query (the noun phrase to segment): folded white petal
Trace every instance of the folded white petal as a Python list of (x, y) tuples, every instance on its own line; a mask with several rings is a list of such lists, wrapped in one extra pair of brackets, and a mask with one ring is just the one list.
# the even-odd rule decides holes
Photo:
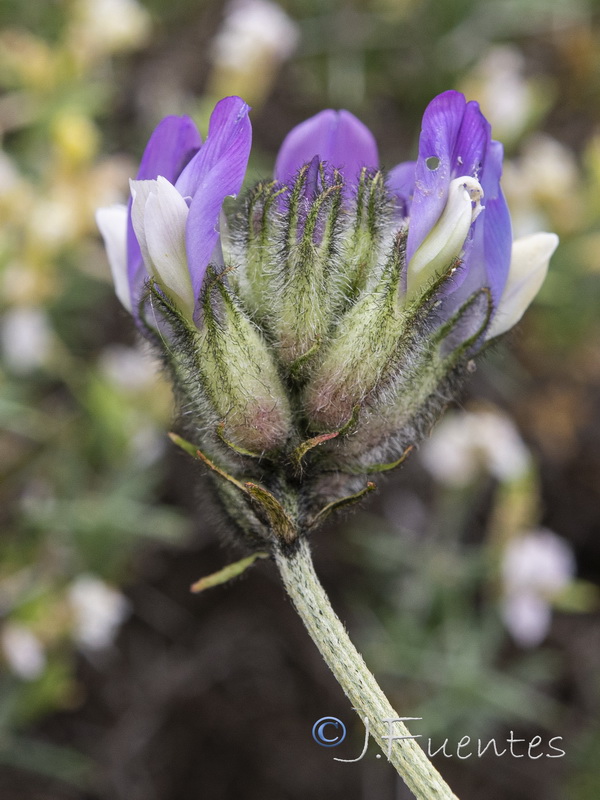
[(189, 209), (184, 199), (174, 186), (164, 178), (158, 177), (156, 191), (150, 193), (146, 202), (144, 223), (146, 242), (154, 276), (177, 302), (178, 306), (191, 317), (194, 309), (194, 295), (187, 263), (185, 240), (185, 231)]
[(134, 231), (139, 244), (142, 255), (147, 270), (151, 275), (151, 260), (148, 251), (145, 226), (145, 214), (146, 204), (149, 196), (157, 191), (157, 180), (130, 180), (130, 187), (132, 198), (131, 218)]
[(428, 282), (446, 268), (460, 255), (471, 226), (483, 208), (480, 202), (483, 196), (483, 189), (477, 180), (469, 176), (463, 176), (450, 181), (447, 203), (439, 219), (409, 262), (407, 276), (408, 296), (413, 297)]
[(96, 213), (96, 221), (104, 241), (117, 297), (125, 308), (131, 313), (132, 305), (127, 270), (127, 207), (123, 205), (114, 205), (98, 209)]
[(485, 339), (491, 339), (507, 331), (519, 321), (541, 287), (546, 276), (550, 259), (559, 243), (558, 235), (551, 233), (536, 233), (519, 239), (513, 242), (511, 262), (507, 281), (491, 324)]

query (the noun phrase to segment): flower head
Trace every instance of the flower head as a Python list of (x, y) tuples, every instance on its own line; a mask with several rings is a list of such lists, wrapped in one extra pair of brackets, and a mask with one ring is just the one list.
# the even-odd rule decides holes
[(169, 367), (186, 413), (186, 425), (221, 479), (228, 475), (222, 494), (232, 515), (253, 540), (268, 540), (274, 519), (288, 519), (286, 530), (304, 531), (320, 522), (319, 503), (329, 509), (367, 491), (366, 475), (397, 465), (425, 433), (460, 386), (474, 354), (517, 322), (541, 285), (558, 238), (552, 234), (538, 234), (513, 242), (508, 209), (501, 188), (502, 152), (477, 104), (450, 90), (435, 98), (425, 111), (417, 161), (401, 163), (387, 173), (380, 168), (377, 145), (370, 131), (348, 111), (326, 110), (297, 126), (287, 136), (276, 159), (274, 179), (258, 183), (223, 211), (224, 198), (240, 192), (250, 151), (249, 107), (237, 96), (224, 99), (216, 106), (204, 145), (190, 119), (169, 117), (158, 126), (146, 148), (129, 205), (98, 211), (119, 298), (135, 317), (141, 333), (155, 343)]

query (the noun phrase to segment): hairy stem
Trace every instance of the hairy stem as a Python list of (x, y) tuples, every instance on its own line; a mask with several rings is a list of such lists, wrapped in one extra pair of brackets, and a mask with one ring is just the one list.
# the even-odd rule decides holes
[(418, 800), (458, 800), (413, 738), (399, 739), (394, 737), (410, 737), (411, 734), (389, 702), (349, 637), (347, 632), (332, 608), (330, 601), (315, 572), (307, 540), (302, 538), (292, 552), (277, 551), (275, 557), (285, 587), (316, 646), (363, 722), (368, 717), (370, 733)]

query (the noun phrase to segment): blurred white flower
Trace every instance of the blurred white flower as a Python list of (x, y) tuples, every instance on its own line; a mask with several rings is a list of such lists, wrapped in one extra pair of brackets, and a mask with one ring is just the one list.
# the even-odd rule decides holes
[(299, 34), (297, 26), (280, 6), (268, 0), (235, 0), (227, 5), (223, 25), (213, 41), (212, 56), (216, 65), (239, 70), (248, 70), (248, 64), (267, 55), (278, 61), (283, 61), (291, 55), (297, 45)]
[(167, 445), (167, 439), (162, 428), (152, 424), (146, 423), (139, 426), (132, 435), (130, 441), (130, 449), (135, 462), (136, 466), (142, 469), (147, 468), (162, 458), (165, 453)]
[(240, 95), (255, 108), (259, 107), (268, 95), (282, 63), (291, 56), (299, 41), (299, 28), (279, 5), (269, 0), (235, 0), (226, 6), (224, 21), (213, 41), (211, 51), (212, 68), (208, 83), (208, 96), (214, 98), (232, 94)]
[(502, 614), (506, 626), (513, 637), (520, 645), (527, 647), (535, 646), (543, 640), (549, 628), (551, 620), (550, 601), (572, 581), (576, 567), (573, 552), (568, 543), (549, 530), (541, 528), (527, 533), (511, 541), (504, 551), (501, 568), (503, 585)]
[(110, 382), (121, 391), (133, 393), (148, 389), (157, 381), (158, 371), (154, 363), (147, 353), (143, 353), (139, 348), (120, 345), (110, 345), (103, 350), (99, 360), (99, 366), (101, 371)]
[(150, 33), (151, 21), (148, 11), (135, 0), (79, 0), (76, 6), (74, 36), (79, 37), (79, 42), (94, 53), (103, 54), (134, 49), (145, 42)]
[(535, 88), (530, 80), (525, 78), (525, 57), (515, 46), (501, 45), (490, 48), (475, 67), (471, 75), (467, 79), (465, 88), (468, 94), (479, 99), (485, 114), (492, 126), (495, 136), (502, 141), (511, 141), (517, 138), (525, 129), (531, 118), (534, 106)]
[(574, 153), (562, 143), (547, 134), (537, 133), (528, 138), (520, 160), (521, 166), (521, 173), (526, 185), (532, 187), (536, 194), (542, 198), (549, 198), (559, 200), (566, 194), (577, 191), (580, 182), (579, 171)]
[(0, 330), (0, 339), (3, 355), (7, 366), (13, 371), (20, 374), (26, 374), (44, 365), (49, 355), (52, 341), (52, 334), (46, 314), (40, 308), (30, 307), (15, 307), (7, 311), (2, 318)]
[(1, 645), (4, 657), (9, 667), (15, 675), (24, 680), (29, 681), (37, 680), (43, 673), (46, 666), (46, 657), (42, 642), (26, 627), (16, 623), (7, 623), (3, 626), (0, 636)]
[[(164, 454), (168, 441), (162, 426), (155, 423), (151, 408), (147, 406), (148, 393), (152, 392), (153, 404), (165, 388), (156, 365), (144, 348), (129, 347), (122, 345), (110, 345), (104, 349), (99, 359), (99, 370), (116, 389), (125, 395), (133, 395), (134, 404), (130, 407), (123, 403), (124, 423), (129, 433), (128, 439), (130, 452), (137, 467), (146, 468), (160, 459)], [(134, 395), (143, 393), (145, 412), (139, 404), (140, 398)]]
[(568, 229), (580, 220), (582, 199), (581, 178), (575, 154), (563, 144), (547, 134), (535, 133), (527, 139), (517, 160), (506, 162), (503, 177), (503, 186), (510, 208), (515, 236), (523, 236), (543, 228), (551, 227), (557, 222)]
[(104, 649), (112, 643), (120, 626), (130, 613), (130, 605), (126, 598), (119, 592), (97, 577), (90, 574), (83, 574), (74, 580), (69, 588), (68, 597), (74, 616), (74, 638), (82, 648), (92, 651), (96, 651)]
[(39, 198), (30, 211), (30, 216), (28, 226), (31, 235), (36, 244), (51, 251), (57, 250), (72, 241), (78, 229), (78, 208), (66, 197), (57, 192), (55, 197)]
[(436, 428), (431, 438), (425, 442), (420, 451), (421, 460), (426, 469), (441, 483), (458, 488), (470, 484), (483, 469), (501, 481), (517, 479), (528, 470), (530, 462), (529, 453), (512, 421), (505, 415), (498, 411), (449, 412)]

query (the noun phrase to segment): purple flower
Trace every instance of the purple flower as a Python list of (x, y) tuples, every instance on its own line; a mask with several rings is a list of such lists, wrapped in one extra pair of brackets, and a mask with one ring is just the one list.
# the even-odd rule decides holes
[[(455, 294), (452, 305), (465, 300), (471, 292), (482, 286), (490, 288), (493, 301), (497, 305), (508, 276), (511, 254), (512, 236), (509, 212), (500, 185), (503, 152), (501, 144), (491, 139), (490, 126), (475, 101), (467, 102), (462, 94), (449, 90), (433, 99), (424, 113), (417, 162), (401, 164), (392, 170), (389, 177), (390, 186), (401, 199), (410, 217), (407, 247), (408, 272), (407, 277), (407, 291), (411, 293), (411, 281), (419, 283), (418, 270), (423, 269), (418, 248), (423, 248), (451, 199), (451, 188), (455, 180), (459, 189), (471, 179), (479, 184), (482, 214), (477, 214), (468, 227), (461, 249), (462, 266), (446, 291), (456, 291), (466, 281), (465, 289)], [(463, 193), (466, 208), (471, 199)], [(431, 276), (432, 270), (426, 269), (426, 274)]]
[(325, 110), (295, 127), (286, 137), (277, 156), (274, 174), (276, 179), (282, 183), (290, 182), (302, 166), (312, 161), (315, 157), (329, 166), (340, 170), (344, 176), (346, 193), (350, 193), (352, 186), (357, 184), (362, 167), (377, 169), (379, 165), (377, 146), (373, 136), (366, 126), (348, 111)]
[(193, 121), (187, 117), (167, 117), (157, 126), (146, 147), (136, 179), (131, 182), (132, 197), (127, 206), (115, 206), (98, 210), (97, 223), (105, 240), (117, 295), (123, 304), (137, 319), (146, 279), (152, 276), (188, 319), (193, 317), (205, 272), (219, 243), (219, 218), (224, 197), (239, 193), (245, 174), (251, 145), (251, 126), (248, 118), (249, 106), (237, 97), (228, 97), (218, 102), (211, 117), (208, 136), (203, 145)]
[[(198, 151), (202, 145), (201, 138), (194, 123), (189, 117), (168, 116), (159, 123), (150, 138), (143, 154), (140, 166), (136, 177), (136, 181), (155, 180), (160, 176), (173, 184), (185, 166)], [(127, 276), (132, 306), (137, 310), (147, 274), (140, 246), (134, 230), (131, 213), (133, 198), (128, 201), (127, 228)]]
[[(518, 321), (540, 287), (558, 240), (553, 234), (537, 234), (513, 243), (509, 212), (501, 188), (502, 146), (491, 139), (490, 126), (475, 102), (467, 102), (462, 94), (450, 90), (433, 99), (424, 113), (417, 161), (401, 163), (388, 172), (387, 180), (393, 223), (397, 230), (407, 227), (406, 262), (403, 268), (399, 304), (417, 301), (432, 282), (459, 265), (440, 288), (440, 318), (448, 319), (480, 289), (489, 289), (493, 311), (486, 338), (501, 334)], [(155, 130), (144, 153), (128, 206), (115, 206), (97, 211), (98, 224), (105, 240), (117, 294), (124, 306), (138, 319), (146, 280), (151, 276), (183, 314), (193, 321), (208, 263), (221, 260), (219, 222), (224, 197), (239, 193), (246, 170), (251, 142), (249, 107), (237, 96), (219, 101), (211, 118), (208, 138), (203, 145), (193, 122), (187, 117), (166, 117)], [(323, 187), (318, 164), (324, 162), (326, 184), (336, 169), (343, 178), (343, 207), (350, 214), (364, 167), (371, 175), (379, 169), (378, 147), (368, 128), (348, 111), (326, 110), (298, 125), (287, 135), (276, 160), (275, 179), (290, 188), (302, 167), (309, 164), (298, 209), (298, 238), (312, 203)], [(314, 236), (318, 244), (328, 209), (322, 207)], [(286, 208), (287, 199), (282, 195), (279, 212)]]
[[(417, 298), (426, 286), (459, 258), (460, 267), (442, 289), (442, 317), (448, 318), (478, 289), (489, 288), (493, 306), (493, 317), (486, 336), (490, 338), (506, 331), (519, 320), (543, 282), (550, 258), (559, 241), (554, 234), (536, 234), (513, 243), (509, 211), (500, 185), (503, 151), (502, 145), (492, 139), (489, 124), (474, 101), (467, 102), (461, 92), (447, 91), (435, 97), (424, 112), (417, 162), (404, 162), (391, 169), (387, 178), (388, 188), (396, 203), (396, 215), (400, 225), (409, 223), (403, 293), (407, 299)], [(372, 135), (360, 121), (347, 111), (326, 110), (299, 125), (288, 134), (277, 157), (275, 175), (277, 180), (289, 183), (302, 165), (316, 158), (340, 170), (345, 182), (345, 199), (352, 197), (362, 167), (378, 169), (377, 147)]]

